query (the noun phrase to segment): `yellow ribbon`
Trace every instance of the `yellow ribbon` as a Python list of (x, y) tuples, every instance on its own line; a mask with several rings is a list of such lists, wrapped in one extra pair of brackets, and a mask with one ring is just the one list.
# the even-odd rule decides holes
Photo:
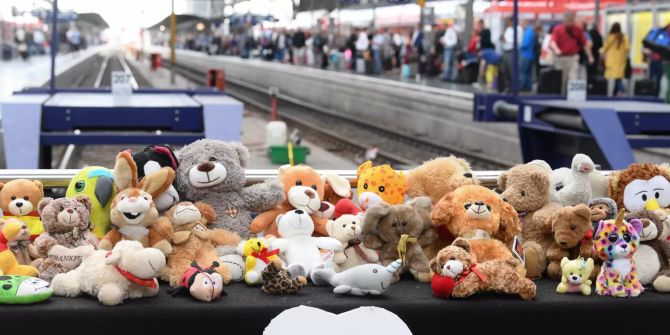
[(294, 157), (293, 146), (292, 142), (288, 142), (288, 150), (289, 162), (290, 166), (294, 166), (295, 165), (294, 161)]
[(410, 238), (408, 234), (402, 234), (398, 243), (397, 249), (399, 256), (402, 261), (403, 266), (405, 262), (405, 258), (407, 251), (407, 244), (410, 243), (417, 243), (417, 240), (418, 241), (416, 237), (411, 237)]

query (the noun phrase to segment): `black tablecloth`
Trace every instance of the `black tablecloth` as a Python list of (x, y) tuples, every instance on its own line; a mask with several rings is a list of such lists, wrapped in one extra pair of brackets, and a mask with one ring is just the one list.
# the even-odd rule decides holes
[(296, 295), (268, 296), (258, 288), (236, 283), (226, 287), (227, 296), (214, 303), (198, 302), (187, 296), (172, 297), (166, 291), (168, 285), (162, 285), (159, 297), (134, 300), (127, 300), (124, 304), (113, 307), (104, 307), (93, 297), (70, 298), (54, 297), (42, 304), (21, 306), (0, 306), (0, 334), (11, 328), (32, 334), (48, 332), (52, 334), (153, 334), (161, 328), (171, 334), (179, 332), (198, 333), (207, 329), (215, 334), (261, 334), (272, 318), (288, 308), (303, 305), (315, 307), (334, 313), (340, 313), (363, 306), (378, 306), (397, 314), (415, 334), (452, 334), (459, 332), (475, 334), (474, 330), (492, 328), (507, 332), (538, 334), (547, 331), (584, 335), (589, 329), (620, 331), (631, 330), (660, 332), (665, 330), (670, 313), (670, 295), (647, 291), (637, 298), (620, 298), (554, 293), (557, 282), (544, 279), (537, 281), (538, 293), (535, 301), (524, 301), (515, 297), (493, 294), (481, 294), (465, 299), (439, 299), (432, 296), (430, 286), (404, 278), (399, 283), (392, 285), (384, 295), (376, 297), (360, 297), (332, 294), (332, 288), (309, 286)]

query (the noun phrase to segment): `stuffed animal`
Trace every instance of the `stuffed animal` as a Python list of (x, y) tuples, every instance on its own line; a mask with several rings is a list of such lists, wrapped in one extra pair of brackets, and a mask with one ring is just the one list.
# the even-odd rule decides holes
[[(481, 262), (493, 259), (505, 259), (513, 257), (511, 249), (514, 239), (521, 231), (518, 215), (511, 205), (502, 201), (494, 191), (479, 185), (465, 185), (446, 195), (434, 206), (431, 212), (431, 219), (438, 229), (445, 227), (451, 235), (464, 238), (470, 241), (473, 255)], [(440, 239), (431, 245), (431, 252), (427, 253), (428, 258), (432, 258), (443, 248), (453, 241)]]
[[(361, 211), (354, 207), (349, 214), (341, 214), (336, 210), (339, 214), (334, 220), (330, 220), (326, 226), (329, 236), (338, 240), (342, 243), (342, 250), (336, 252), (333, 256), (333, 267), (336, 273), (361, 264), (372, 263), (377, 263), (379, 260), (379, 254), (375, 251), (364, 246), (361, 239), (363, 225), (361, 215), (358, 215)], [(348, 199), (342, 199), (336, 206), (336, 208), (341, 206), (350, 207), (354, 203)]]
[(441, 250), (430, 262), (430, 267), (433, 273), (437, 275), (433, 281), (434, 294), (440, 297), (448, 297), (451, 284), (451, 280), (444, 280), (440, 282), (440, 276), (449, 277), (455, 281), (450, 295), (455, 298), (464, 298), (483, 291), (491, 291), (517, 295), (526, 300), (534, 299), (536, 292), (536, 285), (531, 281), (518, 273), (517, 268), (522, 265), (517, 258), (495, 259), (478, 263), (471, 251), (471, 243), (464, 238), (456, 238), (452, 244)]
[(503, 200), (513, 206), (519, 216), (522, 232), (522, 245), (524, 252), (525, 266), (527, 271), (526, 276), (530, 278), (539, 278), (547, 267), (546, 250), (553, 240), (550, 217), (562, 206), (549, 200), (550, 192), (550, 169), (547, 162), (537, 160), (529, 163), (518, 165), (501, 174), (498, 181), (498, 186)]
[(19, 264), (14, 254), (10, 248), (10, 244), (17, 238), (24, 239), (18, 235), (26, 236), (30, 233), (28, 229), (27, 224), (16, 218), (11, 217), (7, 219), (0, 219), (0, 276), (7, 275), (18, 275), (35, 277), (39, 277), (39, 272), (35, 267), (28, 265), (23, 265)]
[(322, 263), (322, 257), (319, 249), (336, 251), (341, 250), (342, 246), (339, 240), (329, 237), (312, 237), (314, 230), (314, 226), (310, 216), (302, 210), (295, 209), (277, 217), (277, 222), (279, 233), (282, 237), (273, 239), (270, 245), (271, 249), (279, 249), (282, 257), (287, 264), (287, 269), (291, 274), (309, 276), (313, 268)]
[(281, 261), (275, 260), (270, 262), (262, 271), (261, 275), (262, 279), (262, 291), (268, 294), (278, 295), (281, 294), (294, 294), (307, 285), (307, 281), (304, 276), (300, 275), (292, 277), (289, 272), (281, 267)]
[(82, 169), (74, 175), (69, 184), (66, 193), (66, 198), (73, 198), (78, 195), (83, 195), (88, 196), (91, 201), (90, 217), (91, 225), (94, 235), (100, 239), (104, 238), (105, 234), (111, 229), (110, 212), (111, 204), (115, 194), (113, 175), (113, 171), (104, 167), (94, 166), (90, 166)]
[(67, 198), (53, 199), (48, 197), (41, 200), (37, 207), (46, 231), (40, 235), (34, 242), (36, 248), (42, 259), (37, 266), (40, 273), (40, 278), (50, 282), (56, 274), (69, 271), (80, 265), (83, 255), (91, 252), (85, 248), (96, 249), (99, 242), (96, 236), (91, 232), (90, 213), (92, 206), (91, 200), (86, 195), (78, 195), (73, 198)]
[(596, 166), (590, 157), (584, 154), (579, 153), (574, 156), (571, 164), (571, 168), (560, 168), (552, 171), (550, 176), (551, 184), (551, 201), (566, 206), (575, 206), (579, 204), (584, 204), (588, 205), (590, 200), (594, 197), (603, 197), (607, 196), (607, 180), (601, 172), (595, 170)]
[[(438, 237), (430, 219), (431, 201), (429, 197), (419, 197), (414, 199), (408, 204), (390, 205), (385, 202), (377, 202), (369, 208), (365, 214), (363, 231), (364, 239), (364, 245), (368, 248), (381, 251), (381, 264), (387, 266), (399, 258), (403, 261), (402, 267), (398, 274), (408, 271), (420, 282), (430, 282), (430, 270), (428, 266), (428, 260), (422, 249), (434, 242)], [(396, 274), (395, 280), (399, 279)]]
[(663, 164), (659, 165), (647, 163), (633, 163), (628, 168), (614, 172), (610, 175), (609, 184), (609, 197), (616, 202), (619, 209), (625, 208), (626, 212), (632, 212), (644, 209), (653, 210), (670, 206), (670, 186), (668, 186), (670, 178), (670, 166)]
[(122, 240), (115, 245), (111, 252), (103, 250), (96, 250), (85, 256), (80, 266), (69, 272), (56, 275), (51, 284), (55, 294), (59, 296), (76, 297), (83, 293), (97, 297), (101, 304), (109, 306), (121, 304), (125, 299), (131, 299), (156, 296), (159, 291), (157, 278), (165, 264), (165, 257), (162, 251), (154, 248), (144, 248), (140, 242), (131, 240)]
[(337, 273), (333, 269), (319, 268), (314, 270), (311, 277), (312, 281), (315, 285), (322, 285), (329, 284), (334, 287), (333, 292), (337, 294), (366, 295), (380, 295), (391, 285), (396, 273), (401, 268), (402, 260), (398, 259), (385, 266), (374, 264), (362, 264)]
[(663, 223), (666, 219), (667, 214), (661, 210), (649, 211), (648, 209), (626, 214), (625, 218), (628, 222), (634, 219), (639, 219), (643, 224), (643, 228), (640, 234), (640, 243), (633, 257), (634, 261), (638, 266), (639, 281), (644, 285), (648, 285), (652, 284), (655, 290), (659, 292), (670, 292), (670, 241), (660, 237), (665, 235)]
[(404, 201), (404, 197), (406, 189), (406, 176), (401, 172), (396, 171), (388, 164), (373, 167), (371, 161), (367, 161), (359, 166), (357, 173), (357, 183), (358, 201), (361, 209), (366, 210), (375, 203), (384, 202), (390, 205), (402, 204)]
[(591, 218), (592, 225), (594, 232), (597, 228), (598, 224), (601, 220), (611, 220), (615, 218), (617, 213), (617, 206), (613, 199), (608, 198), (605, 197), (601, 198), (597, 198), (591, 199), (589, 205), (591, 212), (590, 214)]
[(3, 212), (4, 218), (14, 217), (19, 219), (27, 225), (31, 235), (31, 241), (41, 234), (44, 230), (37, 211), (37, 205), (44, 196), (43, 185), (38, 181), (31, 181), (24, 179), (17, 179), (4, 184), (0, 182), (0, 206)]
[(644, 291), (644, 287), (639, 281), (637, 266), (633, 257), (638, 247), (643, 225), (639, 219), (633, 219), (628, 222), (624, 220), (624, 211), (620, 210), (615, 220), (600, 221), (599, 226), (595, 234), (594, 244), (598, 256), (604, 263), (596, 281), (596, 294), (604, 296), (627, 297), (636, 297)]
[[(216, 213), (212, 207), (203, 203), (180, 202), (168, 210), (165, 215), (159, 219), (161, 224), (170, 226), (169, 232), (162, 237), (172, 241), (172, 251), (167, 258), (167, 264), (161, 273), (161, 279), (169, 282), (172, 288), (180, 286), (180, 280), (192, 267), (193, 261), (204, 267), (219, 261), (219, 257), (216, 248), (220, 245), (232, 246), (238, 244), (240, 240), (238, 234), (221, 229), (207, 229), (208, 225), (213, 225), (216, 221)], [(223, 284), (228, 284), (231, 279), (231, 274), (229, 268), (226, 264), (216, 265), (215, 270), (223, 278)]]
[(30, 304), (44, 301), (50, 298), (54, 291), (49, 287), (49, 283), (38, 278), (25, 276), (9, 275), (0, 276), (0, 299), (0, 304)]
[[(133, 159), (138, 168), (138, 178), (141, 180), (145, 176), (156, 172), (163, 167), (167, 167), (171, 168), (175, 171), (177, 171), (179, 164), (177, 159), (172, 149), (169, 145), (151, 145), (144, 148), (142, 151), (132, 154)], [(164, 192), (157, 196), (154, 200), (157, 210), (161, 213), (165, 212), (180, 201), (179, 195), (174, 186), (170, 185)]]
[(168, 292), (174, 297), (181, 293), (187, 292), (195, 299), (200, 301), (209, 302), (219, 300), (221, 296), (227, 294), (223, 290), (224, 281), (220, 274), (215, 269), (220, 266), (218, 262), (213, 262), (211, 266), (204, 269), (199, 266), (197, 262), (193, 262), (188, 270), (181, 277), (178, 287), (169, 289)]
[(40, 261), (40, 255), (37, 249), (34, 244), (30, 242), (31, 235), (27, 225), (23, 224), (21, 230), (12, 241), (8, 243), (8, 246), (13, 253), (16, 258), (17, 262), (21, 265), (30, 265), (35, 266), (34, 262), (35, 263)]
[(557, 287), (556, 292), (561, 294), (566, 293), (575, 293), (579, 292), (587, 296), (591, 294), (592, 290), (592, 280), (590, 279), (594, 272), (594, 262), (592, 258), (584, 259), (582, 256), (570, 261), (567, 257), (564, 257), (560, 263), (562, 274), (561, 281)]
[(268, 247), (264, 238), (251, 238), (245, 241), (241, 241), (238, 245), (238, 254), (245, 256), (245, 273), (244, 277), (246, 284), (251, 285), (262, 284), (262, 279), (261, 274), (268, 264), (274, 261), (280, 261), (278, 256), (279, 252), (278, 248), (271, 251)]
[(122, 151), (117, 155), (114, 170), (114, 180), (116, 195), (112, 203), (110, 216), (113, 227), (99, 243), (99, 248), (106, 250), (111, 250), (115, 244), (122, 240), (133, 240), (140, 241), (144, 247), (154, 247), (162, 251), (166, 256), (171, 253), (172, 248), (168, 240), (164, 237), (170, 229), (170, 224), (158, 220), (159, 216), (153, 198), (161, 194), (171, 185), (174, 178), (174, 171), (169, 167), (162, 168), (157, 172), (147, 176), (138, 182), (137, 168), (129, 151)]
[(423, 196), (427, 196), (431, 198), (433, 204), (437, 204), (445, 195), (464, 185), (479, 185), (479, 181), (472, 171), (469, 163), (465, 160), (451, 155), (452, 156), (438, 158), (425, 162), (420, 166), (407, 173), (407, 195), (413, 198)]
[[(562, 259), (566, 257), (573, 259), (579, 256), (588, 258), (595, 257), (593, 249), (593, 231), (590, 219), (590, 208), (583, 204), (572, 207), (570, 206), (563, 207), (553, 214), (550, 220), (553, 234), (553, 240), (547, 249), (547, 259), (549, 263), (547, 267), (547, 273), (548, 277), (555, 280), (559, 280), (562, 276), (561, 265)], [(599, 272), (599, 266), (597, 266), (591, 279), (595, 279), (595, 275)]]
[[(180, 163), (177, 171), (176, 184), (177, 189), (183, 198), (190, 201), (199, 201), (213, 205), (217, 215), (217, 223), (211, 228), (222, 228), (236, 233), (243, 239), (248, 239), (250, 235), (251, 212), (261, 212), (266, 211), (280, 204), (285, 200), (283, 186), (277, 181), (269, 181), (245, 187), (246, 182), (244, 169), (250, 156), (247, 148), (238, 142), (226, 142), (208, 139), (203, 139), (194, 142), (182, 148), (176, 155)], [(236, 253), (234, 247), (229, 250), (219, 250), (220, 255)]]
[(327, 186), (336, 193), (345, 196), (351, 193), (351, 187), (349, 181), (336, 175), (320, 176), (317, 171), (306, 165), (298, 165), (294, 166), (284, 165), (278, 170), (278, 179), (283, 186), (286, 199), (282, 205), (259, 214), (251, 223), (251, 232), (277, 236), (279, 235), (275, 221), (277, 216), (294, 209), (299, 209), (309, 214), (314, 222), (316, 235), (327, 236), (326, 225), (330, 216), (327, 212), (332, 212), (334, 206), (324, 201), (325, 190)]
[[(351, 200), (354, 194), (349, 181), (343, 177), (333, 174), (326, 174), (322, 176), (326, 179), (325, 189), (324, 192), (323, 201), (328, 204), (333, 205), (337, 204), (340, 200), (347, 199)], [(346, 185), (341, 182), (346, 181)], [(329, 212), (323, 212), (327, 214)]]

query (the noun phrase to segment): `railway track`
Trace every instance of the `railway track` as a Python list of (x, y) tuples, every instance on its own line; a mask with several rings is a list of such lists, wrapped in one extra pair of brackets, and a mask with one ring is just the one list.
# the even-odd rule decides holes
[[(359, 160), (372, 148), (377, 148), (376, 163), (390, 163), (396, 166), (415, 166), (429, 159), (453, 154), (467, 159), (476, 170), (497, 170), (509, 167), (486, 156), (463, 152), (436, 142), (428, 138), (422, 138), (420, 134), (410, 134), (396, 130), (386, 129), (382, 124), (370, 124), (346, 115), (284, 95), (279, 92), (279, 117), (290, 125), (298, 128), (304, 137), (332, 151), (339, 151), (346, 155), (353, 155), (352, 159)], [(226, 92), (232, 96), (261, 111), (270, 113), (270, 100), (267, 89), (240, 80), (226, 79)], [(190, 68), (177, 64), (175, 71), (182, 76), (196, 83), (204, 84), (205, 72), (199, 69)]]

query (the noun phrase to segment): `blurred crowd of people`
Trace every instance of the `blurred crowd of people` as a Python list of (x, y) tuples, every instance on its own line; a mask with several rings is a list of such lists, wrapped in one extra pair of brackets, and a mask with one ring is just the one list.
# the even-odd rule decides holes
[[(50, 50), (51, 36), (40, 29), (35, 29), (29, 26), (19, 26), (14, 29), (12, 43), (3, 43), (1, 47), (3, 60), (10, 60), (17, 56), (24, 60), (28, 60), (32, 55), (46, 55)], [(81, 49), (86, 49), (91, 41), (95, 44), (100, 44), (99, 37), (82, 33), (73, 21), (67, 29), (59, 30), (60, 52), (71, 52), (75, 53)]]

